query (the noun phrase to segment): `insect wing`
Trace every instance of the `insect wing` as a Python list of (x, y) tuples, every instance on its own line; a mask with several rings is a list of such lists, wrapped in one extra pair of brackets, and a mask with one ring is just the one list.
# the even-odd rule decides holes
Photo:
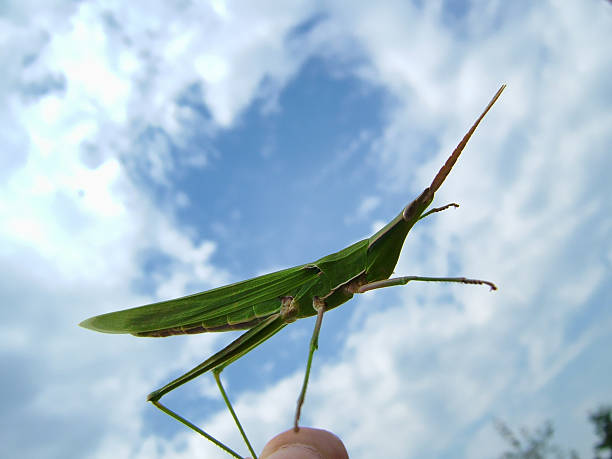
[[(105, 333), (141, 333), (181, 326), (221, 317), (243, 310), (252, 310), (246, 314), (244, 318), (269, 315), (280, 307), (280, 297), (289, 296), (305, 283), (309, 282), (319, 274), (319, 269), (311, 265), (302, 265), (257, 277), (192, 295), (92, 317), (80, 323), (82, 327)], [(278, 300), (278, 305), (269, 306), (274, 300)]]

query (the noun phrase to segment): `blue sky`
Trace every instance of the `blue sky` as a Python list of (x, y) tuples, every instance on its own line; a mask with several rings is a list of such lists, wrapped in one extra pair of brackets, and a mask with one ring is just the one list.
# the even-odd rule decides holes
[[(421, 284), (368, 293), (326, 315), (303, 416), (303, 424), (329, 429), (343, 438), (351, 457), (495, 457), (506, 448), (493, 426), (494, 418), (532, 429), (552, 418), (558, 443), (589, 458), (595, 438), (586, 417), (601, 404), (612, 402), (611, 374), (612, 194), (608, 173), (612, 168), (612, 102), (611, 5), (606, 1), (560, 2), (332, 2), (217, 2), (202, 5), (183, 2), (44, 2), (8, 2), (0, 11), (2, 62), (0, 125), (0, 294), (3, 316), (0, 326), (3, 404), (0, 439), (7, 457), (178, 458), (226, 456), (145, 402), (145, 395), (187, 370), (236, 337), (236, 333), (153, 339), (97, 334), (75, 326), (87, 316), (192, 293), (316, 259), (372, 234), (421, 192), (502, 82), (509, 86), (480, 127), (436, 199), (436, 203), (459, 202), (461, 207), (424, 220), (411, 232), (396, 269), (396, 275), (463, 275), (491, 279), (501, 287), (498, 293), (472, 286)], [(300, 320), (222, 373), (230, 396), (257, 451), (272, 436), (290, 426), (303, 372), (313, 320)], [(168, 404), (241, 452), (246, 450), (208, 375), (166, 396)]]

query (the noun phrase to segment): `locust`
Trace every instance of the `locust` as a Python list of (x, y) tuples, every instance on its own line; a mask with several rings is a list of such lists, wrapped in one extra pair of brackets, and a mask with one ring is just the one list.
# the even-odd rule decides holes
[(147, 400), (162, 411), (209, 440), (229, 454), (237, 458), (242, 456), (185, 418), (159, 402), (163, 396), (204, 373), (211, 372), (223, 399), (252, 457), (257, 457), (221, 383), (220, 374), (229, 365), (245, 355), (294, 321), (317, 315), (308, 350), (305, 373), (293, 421), (294, 430), (298, 432), (300, 415), (308, 384), (314, 352), (318, 347), (318, 340), (324, 313), (345, 303), (355, 295), (377, 289), (406, 284), (413, 281), (454, 283), (484, 285), (496, 290), (495, 284), (489, 281), (462, 277), (436, 277), (414, 276), (391, 277), (408, 233), (417, 222), (430, 215), (458, 205), (453, 203), (427, 210), (432, 203), (436, 192), (447, 177), (478, 125), (506, 88), (503, 84), (454, 150), (428, 187), (385, 226), (372, 236), (313, 262), (267, 274), (225, 286), (179, 298), (95, 316), (83, 321), (78, 325), (98, 332), (131, 334), (140, 337), (164, 337), (175, 335), (246, 330), (241, 336), (194, 368), (148, 395)]

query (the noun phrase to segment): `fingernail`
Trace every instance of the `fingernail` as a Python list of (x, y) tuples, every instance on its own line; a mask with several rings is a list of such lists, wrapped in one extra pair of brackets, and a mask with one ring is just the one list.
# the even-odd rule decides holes
[(320, 453), (313, 447), (309, 445), (297, 443), (287, 444), (282, 446), (268, 457), (268, 459), (323, 459)]

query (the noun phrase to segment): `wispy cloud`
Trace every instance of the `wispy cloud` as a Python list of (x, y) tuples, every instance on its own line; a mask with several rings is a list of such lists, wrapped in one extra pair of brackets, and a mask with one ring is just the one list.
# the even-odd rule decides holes
[[(217, 348), (221, 337), (144, 340), (96, 335), (75, 326), (89, 315), (218, 286), (235, 278), (231, 268), (218, 260), (219, 243), (181, 221), (180, 212), (199, 200), (219, 197), (199, 195), (181, 181), (185, 170), (213, 168), (216, 161), (230, 160), (238, 178), (259, 173), (215, 150), (214, 135), (246, 122), (243, 114), (259, 100), (263, 111), (283, 113), (282, 92), (312, 56), (324, 56), (330, 63), (330, 72), (347, 72), (388, 95), (381, 137), (349, 133), (371, 144), (367, 186), (352, 193), (361, 199), (350, 221), (380, 221), (390, 200), (401, 196), (396, 212), (429, 181), (498, 85), (508, 82), (508, 89), (484, 122), (436, 199), (440, 203), (459, 201), (459, 210), (431, 216), (414, 229), (395, 272), (401, 274), (488, 276), (502, 287), (496, 294), (470, 287), (417, 285), (363, 296), (346, 311), (346, 324), (335, 349), (320, 349), (305, 412), (305, 421), (340, 433), (353, 457), (491, 456), (496, 444), (479, 449), (490, 416), (506, 417), (510, 423), (546, 418), (546, 409), (575, 413), (555, 420), (567, 431), (587, 402), (609, 397), (609, 389), (578, 372), (563, 398), (557, 395), (573, 365), (606, 360), (603, 343), (612, 329), (612, 315), (602, 304), (610, 301), (612, 212), (607, 171), (611, 170), (610, 51), (611, 10), (608, 2), (476, 2), (455, 10), (445, 2), (401, 3), (381, 7), (370, 2), (337, 3), (324, 9), (309, 3), (241, 5), (219, 2), (203, 6), (149, 2), (104, 6), (60, 1), (33, 6), (26, 2), (6, 7), (0, 39), (3, 43), (0, 124), (0, 239), (2, 320), (0, 335), (6, 427), (0, 435), (5, 452), (20, 457), (224, 457), (190, 432), (154, 427), (143, 396)], [(289, 424), (302, 373), (293, 366), (277, 381), (267, 381), (262, 389), (235, 392), (236, 408), (258, 447)], [(309, 194), (325, 194), (349, 156), (328, 159), (320, 174), (310, 178), (294, 167), (295, 180), (310, 180)], [(233, 446), (241, 443), (230, 417), (215, 407), (195, 418)], [(587, 452), (591, 442), (586, 430), (576, 430), (571, 445)], [(155, 186), (165, 187), (174, 196), (169, 205), (156, 194)], [(297, 223), (311, 231), (321, 229), (313, 218)], [(219, 235), (227, 233), (227, 222), (211, 222)], [(246, 228), (250, 222), (229, 216), (229, 224)], [(210, 381), (199, 389), (200, 394), (211, 394)], [(280, 215), (281, 223), (297, 216)]]

